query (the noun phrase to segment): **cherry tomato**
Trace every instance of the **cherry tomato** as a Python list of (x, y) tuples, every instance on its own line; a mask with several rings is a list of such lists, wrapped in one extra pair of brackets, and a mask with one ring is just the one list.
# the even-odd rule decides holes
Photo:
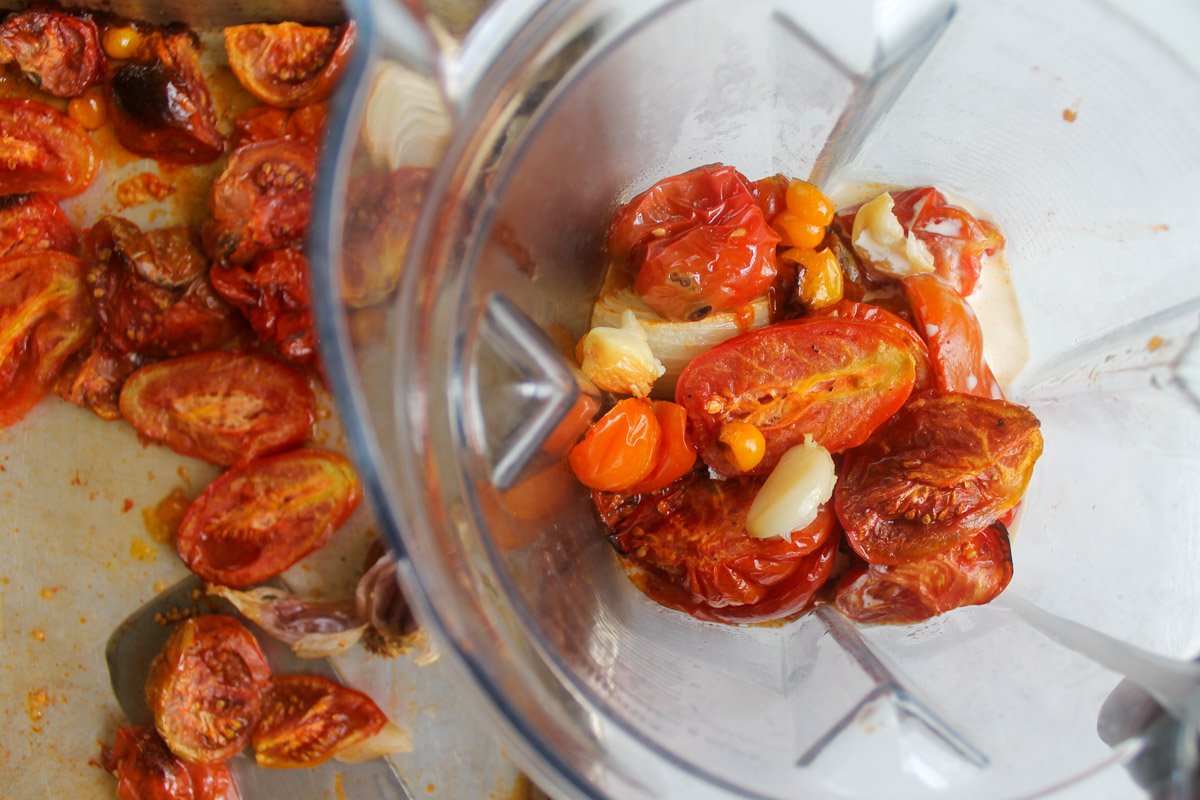
[(400, 168), (386, 175), (375, 172), (369, 172), (351, 179), (347, 192), (347, 212), (342, 283), (346, 301), (357, 308), (384, 301), (398, 283), (401, 271), (426, 193), (431, 170), (423, 168)]
[(351, 463), (338, 453), (314, 449), (300, 449), (258, 460), (228, 471), (208, 487), (189, 508), (175, 540), (180, 556), (193, 572), (208, 581), (237, 589), (273, 578), (324, 544), (356, 508), (361, 498), (361, 488)]
[(331, 94), (337, 83), (353, 48), (356, 36), (355, 24), (350, 22), (337, 27), (303, 26), (292, 21), (276, 24), (249, 24), (224, 29), (225, 43), (230, 66), (240, 83), (261, 101), (275, 106), (294, 107), (323, 100)]
[(755, 181), (751, 187), (754, 194), (768, 224), (772, 223), (777, 215), (786, 209), (786, 194), (789, 182), (789, 178), (782, 174), (772, 176)]
[(0, 26), (0, 64), (13, 60), (30, 80), (45, 92), (58, 97), (76, 97), (104, 78), (104, 61), (100, 46), (99, 32), (91, 17), (84, 14), (44, 10), (30, 10), (11, 15)]
[(636, 484), (629, 488), (628, 492), (638, 494), (656, 491), (665, 487), (689, 472), (695, 464), (697, 454), (687, 435), (687, 411), (679, 404), (663, 401), (653, 401), (653, 412), (661, 433), (653, 460), (654, 464), (649, 473)]
[(102, 127), (107, 118), (107, 107), (103, 91), (98, 88), (88, 89), (83, 95), (72, 99), (68, 105), (68, 116), (77, 122), (86, 130), (93, 131)]
[(263, 697), (270, 684), (270, 669), (253, 635), (237, 619), (224, 615), (210, 614), (188, 618), (173, 630), (164, 647), (151, 664), (146, 687), (146, 698), (158, 732), (173, 754), (192, 764), (208, 764), (223, 762), (241, 751), (248, 742), (260, 715)]
[(311, 208), (316, 152), (312, 146), (286, 140), (277, 140), (244, 146), (235, 150), (221, 174), (213, 183), (208, 203), (212, 218), (205, 223), (204, 240), (212, 258), (240, 265), (248, 263), (262, 251), (278, 249), (303, 243)]
[(66, 114), (34, 100), (0, 99), (0, 159), (5, 169), (0, 169), (0, 195), (42, 192), (58, 198), (75, 196), (85, 190), (92, 182), (99, 168), (100, 158), (87, 132)]
[(50, 196), (43, 194), (18, 194), (0, 197), (0, 258), (37, 253), (49, 250), (70, 253), (76, 249), (78, 238), (73, 226), (59, 205)]
[(10, 257), (0, 260), (0, 427), (7, 427), (19, 421), (50, 389), (66, 360), (90, 339), (96, 328), (83, 278), (83, 264), (70, 255), (48, 251), (40, 254)]
[(648, 478), (653, 470), (662, 434), (650, 400), (628, 398), (618, 402), (615, 406), (589, 428), (582, 441), (571, 450), (568, 460), (577, 478), (589, 488), (612, 492), (623, 491)]
[(963, 539), (940, 553), (892, 566), (874, 566), (848, 573), (839, 584), (835, 603), (840, 610), (854, 621), (866, 623), (907, 623), (920, 621), (959, 607), (985, 604), (1000, 594), (1011, 580), (1013, 569), (1008, 534), (1003, 525), (996, 523)]
[(212, 350), (143, 367), (130, 376), (120, 394), (120, 414), (146, 437), (163, 443), (176, 452), (225, 466), (245, 464), (262, 456), (302, 443), (311, 433), (315, 417), (315, 400), (306, 380), (288, 366), (261, 355)]
[(136, 55), (144, 41), (144, 36), (134, 25), (126, 24), (107, 27), (102, 38), (103, 49), (110, 58), (121, 60), (126, 60)]
[(982, 332), (974, 311), (958, 292), (936, 275), (928, 273), (904, 278), (902, 285), (915, 319), (916, 326), (927, 342), (937, 386), (942, 393), (958, 392), (999, 399), (1003, 398), (999, 385), (984, 358)]
[(149, 727), (121, 727), (117, 731), (113, 747), (103, 751), (101, 761), (105, 769), (115, 774), (118, 780), (117, 795), (121, 800), (239, 800), (240, 796), (231, 773), (224, 764), (190, 764), (178, 758), (168, 749), (154, 729)]
[(870, 564), (897, 564), (940, 552), (987, 526), (1020, 500), (1043, 446), (1037, 418), (1026, 407), (962, 394), (914, 399), (863, 445), (847, 454), (834, 492), (835, 506), (851, 547)]
[(252, 739), (258, 766), (274, 768), (305, 768), (324, 763), (341, 752), (374, 736), (387, 723), (387, 717), (367, 695), (315, 675), (274, 675), (264, 705), (262, 719), (255, 730)]
[(316, 362), (317, 350), (309, 292), (307, 259), (299, 250), (285, 249), (262, 252), (246, 267), (215, 265), (210, 272), (210, 278), (215, 289), (225, 300), (241, 311), (262, 341), (272, 343), (285, 358), (299, 364), (311, 365)]
[(818, 316), (860, 320), (880, 324), (900, 334), (913, 358), (916, 370), (914, 393), (928, 391), (933, 385), (933, 376), (929, 353), (925, 342), (909, 323), (897, 315), (877, 305), (847, 300), (842, 301), (817, 311)]
[(732, 167), (709, 165), (659, 182), (617, 210), (608, 231), (609, 254), (619, 263), (627, 264), (635, 275), (635, 288), (642, 300), (655, 311), (672, 320), (697, 320), (714, 313), (747, 304), (765, 293), (776, 273), (775, 247), (780, 237), (768, 226), (747, 179)]
[(976, 286), (981, 269), (981, 258), (984, 254), (993, 255), (1004, 245), (1004, 239), (992, 223), (978, 219), (962, 208), (949, 204), (941, 193), (932, 187), (919, 187), (893, 194), (894, 206), (893, 212), (906, 232), (910, 231), (928, 246), (933, 255), (936, 273), (964, 297), (970, 295)]
[(703, 619), (725, 622), (754, 622), (780, 618), (801, 611), (828, 576), (839, 539), (832, 535), (836, 520), (829, 504), (822, 506), (814, 523), (788, 537), (752, 538), (744, 526), (751, 503), (766, 478), (750, 477), (716, 481), (697, 471), (665, 489), (636, 499), (621, 512), (604, 514), (604, 506), (613, 501), (599, 492), (592, 495), (613, 529), (614, 543), (632, 562), (648, 572), (650, 578), (643, 587), (655, 600)]
[(766, 454), (753, 473), (769, 473), (788, 449), (803, 442), (806, 434), (833, 453), (861, 444), (877, 426), (898, 410), (914, 389), (915, 369), (909, 346), (901, 335), (882, 325), (857, 320), (811, 317), (779, 323), (742, 334), (701, 354), (684, 369), (676, 386), (676, 401), (687, 409), (693, 438), (703, 460), (723, 476), (741, 474), (725, 455), (719, 440), (720, 429), (728, 422), (749, 422), (761, 431), (766, 441)]
[(145, 362), (144, 358), (135, 354), (121, 352), (101, 333), (93, 339), (89, 346), (83, 347), (65, 366), (56, 383), (55, 390), (62, 398), (79, 406), (91, 409), (103, 419), (114, 420), (121, 418), (118, 402), (119, 394), (126, 379)]
[(154, 33), (146, 38), (131, 61), (122, 66), (113, 76), (109, 84), (113, 126), (118, 139), (123, 146), (132, 152), (167, 161), (191, 164), (212, 162), (224, 153), (225, 141), (217, 128), (212, 99), (200, 68), (192, 34), (179, 33)]

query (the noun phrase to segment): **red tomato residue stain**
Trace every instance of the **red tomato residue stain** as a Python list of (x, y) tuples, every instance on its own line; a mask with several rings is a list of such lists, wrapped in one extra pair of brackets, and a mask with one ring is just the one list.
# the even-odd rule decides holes
[(1071, 108), (1067, 108), (1062, 111), (1062, 116), (1063, 120), (1069, 123), (1074, 122), (1077, 118), (1077, 110)]
[(346, 796), (343, 785), (344, 773), (339, 772), (335, 774), (335, 791), (337, 800), (346, 800)]
[(123, 502), (122, 509), (122, 513), (126, 513), (133, 509), (134, 505), (133, 500), (129, 498), (125, 498)]
[(1151, 352), (1158, 350), (1163, 345), (1165, 341), (1161, 336), (1155, 335), (1150, 338), (1147, 344), (1147, 350)]
[(45, 708), (55, 703), (54, 699), (49, 696), (45, 687), (39, 687), (28, 691), (26, 699), (26, 712), (31, 722), (32, 732), (39, 733), (43, 730), (39, 722), (43, 719)]

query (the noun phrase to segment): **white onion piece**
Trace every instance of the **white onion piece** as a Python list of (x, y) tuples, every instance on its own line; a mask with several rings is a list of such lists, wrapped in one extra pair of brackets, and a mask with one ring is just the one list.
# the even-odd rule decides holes
[(386, 63), (377, 76), (367, 103), (364, 121), (364, 137), (371, 155), (386, 161), (392, 170), (402, 167), (433, 167), (438, 163), (450, 133), (450, 120), (436, 83), (413, 71), (393, 63)]
[(409, 734), (390, 720), (375, 735), (337, 753), (333, 759), (346, 763), (358, 763), (394, 753), (411, 752), (413, 748), (413, 741)]

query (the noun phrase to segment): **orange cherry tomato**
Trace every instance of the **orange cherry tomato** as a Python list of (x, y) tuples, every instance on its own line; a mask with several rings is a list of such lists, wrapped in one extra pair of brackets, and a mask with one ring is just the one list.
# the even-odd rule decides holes
[(653, 406), (654, 415), (662, 432), (651, 472), (639, 482), (628, 489), (628, 493), (644, 493), (662, 489), (689, 472), (694, 465), (697, 455), (696, 449), (687, 436), (687, 410), (675, 403), (664, 401), (654, 401)]
[(579, 480), (590, 488), (611, 492), (622, 492), (648, 477), (654, 467), (662, 431), (649, 400), (628, 398), (618, 402), (611, 410), (589, 428), (582, 441), (571, 450), (568, 461)]
[(239, 82), (261, 101), (275, 106), (294, 107), (323, 100), (330, 95), (338, 80), (354, 45), (356, 29), (353, 21), (334, 28), (315, 26), (302, 26), (292, 21), (276, 24), (249, 24), (224, 29), (225, 43), (230, 66)]
[(102, 41), (105, 53), (113, 59), (124, 60), (128, 59), (135, 55), (144, 41), (142, 34), (134, 27), (127, 25), (106, 28)]
[(68, 115), (88, 131), (95, 131), (103, 125), (107, 117), (107, 109), (103, 92), (96, 88), (88, 90), (82, 95), (71, 100), (68, 105)]
[(787, 183), (785, 198), (787, 210), (806, 221), (819, 225), (823, 228), (831, 224), (834, 214), (834, 207), (830, 200), (814, 185), (806, 181), (793, 179)]
[(366, 694), (340, 685), (316, 675), (274, 675), (265, 700), (262, 717), (253, 734), (252, 741), (258, 766), (274, 768), (304, 768), (321, 764), (378, 733), (387, 722), (386, 716)]

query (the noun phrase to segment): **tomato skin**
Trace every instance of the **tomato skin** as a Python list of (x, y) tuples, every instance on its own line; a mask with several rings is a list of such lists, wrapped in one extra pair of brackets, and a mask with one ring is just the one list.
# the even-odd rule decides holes
[(741, 474), (724, 454), (719, 441), (720, 430), (727, 422), (746, 422), (760, 429), (766, 440), (766, 454), (752, 474), (769, 473), (788, 449), (803, 442), (807, 433), (832, 453), (862, 444), (874, 429), (901, 407), (913, 390), (916, 374), (908, 344), (896, 332), (883, 325), (852, 319), (810, 317), (776, 324), (739, 335), (701, 354), (684, 369), (676, 386), (676, 402), (687, 408), (693, 441), (704, 461), (721, 475)]
[(687, 435), (687, 411), (679, 404), (663, 401), (653, 401), (653, 411), (661, 433), (652, 469), (640, 482), (626, 490), (634, 494), (648, 493), (664, 488), (692, 470), (697, 457), (697, 452)]
[(224, 300), (240, 310), (261, 340), (273, 344), (286, 359), (298, 364), (311, 365), (316, 363), (318, 354), (309, 293), (308, 261), (299, 250), (289, 249), (261, 252), (248, 266), (216, 265), (210, 271), (211, 284)]
[(235, 148), (245, 145), (288, 138), (315, 147), (320, 145), (329, 108), (326, 103), (312, 103), (291, 110), (267, 105), (255, 106), (240, 114), (234, 121), (233, 144)]
[(30, 10), (11, 15), (0, 26), (0, 64), (12, 59), (41, 90), (58, 97), (76, 97), (104, 78), (104, 63), (98, 28), (90, 16), (46, 10)]
[(60, 374), (56, 383), (55, 390), (64, 400), (92, 410), (103, 419), (110, 420), (120, 419), (119, 394), (125, 381), (146, 359), (136, 354), (122, 353), (102, 333), (94, 337), (90, 345), (86, 345), (69, 361)]
[(149, 727), (122, 727), (117, 730), (113, 747), (103, 751), (101, 761), (105, 769), (116, 774), (118, 780), (117, 795), (121, 800), (240, 800), (240, 795), (229, 769), (222, 764), (189, 764), (171, 753), (154, 729)]
[(0, 170), (0, 195), (22, 194), (42, 192), (56, 198), (72, 197), (84, 191), (93, 181), (100, 165), (100, 157), (87, 132), (67, 115), (37, 101), (25, 99), (0, 99), (0, 150), (5, 153), (5, 169)]
[(36, 193), (0, 196), (0, 258), (38, 253), (48, 250), (68, 253), (72, 253), (78, 245), (78, 237), (73, 226), (57, 202), (47, 194)]
[(950, 285), (964, 297), (970, 295), (975, 289), (981, 269), (981, 258), (983, 254), (993, 255), (1004, 246), (1004, 239), (992, 223), (976, 218), (964, 209), (949, 204), (944, 195), (933, 187), (918, 187), (893, 194), (894, 205), (893, 212), (905, 231), (910, 231), (928, 246), (933, 255), (936, 274)]
[(259, 718), (263, 698), (271, 678), (269, 666), (253, 635), (236, 619), (227, 615), (209, 614), (189, 618), (178, 625), (150, 666), (146, 688), (146, 700), (155, 720), (155, 728), (173, 754), (192, 764), (211, 764), (223, 762), (244, 749)]
[(943, 393), (957, 392), (998, 399), (1004, 399), (999, 385), (984, 358), (982, 329), (968, 302), (949, 284), (932, 273), (907, 277), (900, 282), (912, 310), (917, 327), (927, 342), (937, 387)]
[(237, 589), (259, 583), (279, 574), (326, 543), (335, 530), (341, 526), (361, 501), (361, 487), (351, 463), (339, 453), (314, 449), (299, 449), (264, 458), (227, 471), (206, 489), (189, 508), (179, 528), (176, 545), (182, 559), (193, 572), (208, 581)]
[(942, 552), (892, 566), (874, 566), (847, 574), (839, 584), (835, 602), (839, 610), (855, 621), (863, 623), (892, 624), (917, 622), (959, 607), (987, 604), (1006, 588), (1014, 574), (1008, 533), (1002, 524), (996, 523), (969, 536)]
[(274, 675), (264, 705), (262, 718), (254, 732), (252, 741), (258, 766), (272, 768), (305, 768), (324, 763), (346, 749), (374, 736), (387, 723), (387, 717), (365, 693), (339, 685), (318, 675)]
[(223, 32), (230, 66), (241, 85), (265, 104), (284, 107), (294, 107), (323, 100), (331, 94), (339, 79), (356, 40), (356, 25), (352, 21), (336, 27), (303, 26), (293, 22), (274, 24), (251, 24), (225, 28)]
[(897, 315), (877, 305), (847, 300), (843, 300), (815, 313), (819, 316), (847, 319), (854, 319), (881, 324), (900, 334), (907, 346), (914, 361), (916, 375), (913, 393), (920, 393), (930, 390), (934, 381), (929, 351), (924, 341), (913, 326)]
[(782, 174), (778, 174), (752, 182), (752, 191), (767, 223), (771, 224), (777, 215), (787, 209), (786, 202), (786, 196), (789, 178)]
[(620, 493), (648, 477), (654, 468), (662, 435), (660, 426), (650, 401), (638, 398), (627, 398), (620, 401), (601, 418), (591, 425), (582, 439), (568, 454), (569, 464), (580, 482), (593, 489)]
[(834, 493), (835, 507), (851, 547), (870, 564), (893, 565), (941, 552), (990, 524), (1020, 500), (1043, 446), (1037, 418), (1027, 408), (1001, 401), (960, 394), (914, 399), (863, 445), (847, 454)]
[(297, 445), (310, 436), (315, 418), (315, 398), (306, 380), (294, 370), (265, 356), (227, 351), (208, 351), (142, 367), (129, 377), (120, 393), (120, 414), (144, 436), (163, 443), (176, 452), (224, 466), (243, 465), (262, 456)]

